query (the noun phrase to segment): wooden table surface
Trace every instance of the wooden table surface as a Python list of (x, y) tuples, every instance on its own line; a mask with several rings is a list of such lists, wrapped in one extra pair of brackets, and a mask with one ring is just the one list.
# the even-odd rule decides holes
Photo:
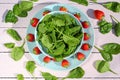
[[(22, 37), (22, 39), (25, 38), (26, 34), (26, 30), (30, 20), (36, 12), (45, 6), (56, 3), (64, 3), (72, 5), (78, 8), (84, 12), (85, 14), (89, 15), (89, 19), (91, 20), (94, 30), (95, 38), (95, 45), (100, 46), (106, 43), (114, 42), (119, 43), (120, 43), (120, 37), (116, 37), (112, 32), (112, 31), (109, 33), (104, 35), (100, 33), (97, 25), (97, 20), (90, 17), (92, 14), (89, 12), (92, 10), (97, 9), (101, 10), (105, 12), (105, 18), (109, 21), (111, 22), (110, 13), (120, 21), (120, 13), (114, 13), (106, 9), (102, 6), (97, 4), (91, 4), (88, 6), (87, 7), (70, 1), (68, 0), (39, 0), (38, 2), (34, 3), (34, 7), (32, 11), (30, 11), (28, 17), (24, 18), (20, 18), (18, 22), (16, 24), (6, 23), (4, 21), (4, 17), (6, 13), (7, 10), (12, 9), (13, 5), (19, 2), (21, 0), (0, 0), (0, 80), (16, 80), (16, 75), (19, 74), (23, 74), (25, 78), (25, 80), (32, 80), (32, 76), (26, 71), (25, 67), (25, 63), (30, 60), (34, 60), (33, 59), (30, 55), (26, 45), (24, 46), (25, 48), (25, 54), (21, 60), (19, 61), (14, 61), (14, 60), (10, 58), (10, 49), (8, 49), (2, 44), (9, 42), (14, 42), (18, 45), (19, 45), (24, 41), (18, 42), (14, 41), (6, 32), (6, 29), (11, 28), (12, 28), (18, 31), (18, 32)], [(80, 66), (85, 70), (85, 74), (83, 78), (84, 79), (77, 79), (80, 80), (120, 80), (120, 54), (116, 56), (116, 55), (112, 57), (114, 57), (112, 61), (113, 62), (110, 62), (111, 69), (118, 73), (118, 75), (113, 74), (110, 72), (103, 73), (101, 74), (96, 71), (93, 65), (95, 61), (99, 59), (102, 60), (102, 58), (99, 52), (94, 48), (92, 51), (92, 53), (87, 61), (83, 64)], [(37, 78), (38, 76), (38, 80), (44, 80), (41, 75), (39, 71), (39, 70), (42, 71), (49, 72), (54, 75), (55, 75), (60, 78), (61, 78), (67, 75), (69, 71), (56, 71), (47, 69), (37, 64), (37, 68), (34, 73)], [(100, 2), (115, 1), (120, 2), (120, 0), (98, 0), (98, 2)], [(70, 80), (69, 78), (68, 80)]]

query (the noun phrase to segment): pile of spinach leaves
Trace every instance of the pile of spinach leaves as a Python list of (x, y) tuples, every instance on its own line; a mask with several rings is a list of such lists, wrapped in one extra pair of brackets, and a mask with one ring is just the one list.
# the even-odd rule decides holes
[(83, 35), (82, 31), (82, 27), (81, 26), (77, 24), (76, 20), (72, 17), (70, 15), (66, 14), (55, 13), (54, 15), (52, 14), (50, 14), (44, 17), (43, 19), (39, 24), (37, 28), (38, 41), (41, 42), (44, 47), (47, 48), (47, 53), (52, 56), (58, 61), (63, 59), (65, 57), (73, 53), (77, 47), (80, 43), (82, 39)]
[(92, 3), (99, 4), (106, 8), (107, 9), (117, 13), (120, 12), (120, 3), (118, 2), (112, 1), (104, 3), (97, 3), (97, 0), (89, 0), (91, 1), (85, 0), (69, 0), (72, 1), (85, 6), (88, 6), (90, 2)]
[[(85, 73), (85, 72), (82, 67), (76, 67), (78, 68), (74, 68), (74, 69), (69, 71), (68, 75), (61, 79), (63, 80), (67, 78), (71, 79), (76, 78), (78, 79), (83, 77)], [(28, 72), (33, 76), (34, 80), (37, 80), (33, 73), (35, 72), (35, 70), (37, 67), (34, 61), (28, 61), (27, 60), (26, 65), (25, 67)], [(41, 74), (45, 80), (58, 80), (60, 79), (56, 76), (48, 72), (44, 72), (40, 71)], [(23, 74), (17, 74), (17, 80), (24, 80), (24, 78)]]
[(113, 60), (113, 55), (117, 55), (120, 54), (120, 44), (116, 43), (108, 43), (106, 44), (105, 44), (101, 47), (104, 49), (99, 49), (99, 48), (95, 46), (96, 49), (100, 52), (102, 57), (103, 57), (104, 60), (97, 60), (95, 65), (95, 69), (96, 68), (98, 72), (102, 73), (110, 71), (111, 72), (115, 74), (118, 74), (116, 73), (110, 69), (110, 65), (109, 62)]
[(14, 23), (14, 24), (18, 21), (18, 17), (27, 17), (28, 13), (28, 11), (32, 10), (33, 6), (33, 2), (31, 1), (34, 1), (34, 0), (30, 1), (21, 1), (13, 6), (13, 10), (8, 10), (8, 11), (5, 17), (5, 22), (8, 23), (6, 22)]
[(116, 22), (114, 24), (110, 22), (108, 22), (103, 18), (99, 23), (98, 21), (99, 30), (102, 34), (106, 34), (110, 32), (112, 29), (113, 28), (115, 34), (118, 38), (120, 35), (120, 21), (117, 20), (114, 16), (110, 15), (111, 19), (112, 17), (113, 22)]

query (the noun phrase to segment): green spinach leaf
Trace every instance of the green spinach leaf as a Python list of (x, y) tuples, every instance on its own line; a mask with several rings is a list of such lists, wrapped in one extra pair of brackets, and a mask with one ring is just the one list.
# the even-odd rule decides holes
[(104, 59), (104, 60), (108, 61), (112, 61), (113, 57), (112, 59), (112, 54), (109, 54), (111, 53), (104, 51), (106, 50), (99, 49), (99, 48), (95, 46), (95, 47), (101, 54)]
[(15, 4), (13, 8), (13, 10), (14, 14), (20, 17), (26, 17), (28, 15), (27, 11), (23, 11), (22, 8), (19, 7), (19, 4)]
[(27, 11), (22, 11), (21, 14), (17, 15), (20, 17), (27, 17), (28, 14)]
[(108, 22), (105, 20), (101, 20), (98, 24), (99, 27), (100, 25), (100, 32), (103, 34), (109, 33), (112, 29), (112, 23)]
[(111, 72), (115, 74), (117, 74), (115, 72), (110, 69), (110, 65), (109, 62), (102, 60), (97, 60), (95, 63), (95, 67), (98, 72), (103, 73), (110, 71)]
[(5, 43), (4, 46), (8, 48), (14, 48), (15, 44), (16, 43)]
[(24, 76), (21, 74), (17, 74), (17, 80), (24, 80)]
[[(63, 38), (64, 42), (70, 46), (75, 46), (79, 44), (79, 39), (76, 38), (71, 36), (63, 35)], [(74, 43), (74, 44), (73, 45), (73, 43)]]
[(6, 15), (5, 18), (5, 22), (8, 23), (6, 22), (14, 23), (15, 24), (18, 20), (18, 19), (15, 15), (12, 10), (9, 10)]
[(118, 23), (116, 23), (114, 27), (115, 34), (118, 38), (120, 35), (120, 22)]
[(34, 71), (36, 67), (36, 66), (34, 61), (28, 61), (26, 64), (26, 70), (32, 74), (32, 76)]
[(21, 14), (21, 8), (19, 8), (19, 4), (15, 4), (13, 7), (13, 12), (16, 16), (17, 15)]
[(16, 61), (20, 60), (24, 54), (25, 51), (23, 47), (14, 47), (12, 50), (11, 54), (11, 58), (12, 58)]
[(65, 78), (82, 78), (84, 76), (85, 72), (81, 67), (78, 67), (70, 71), (67, 77)]
[(25, 52), (25, 49), (23, 47), (25, 43), (25, 40), (23, 44), (21, 45), (23, 46), (18, 47), (14, 47), (11, 52), (11, 58), (15, 60), (16, 61), (20, 60), (23, 56)]
[(60, 55), (64, 52), (65, 44), (63, 42), (59, 47), (53, 50), (53, 54), (52, 55), (56, 56)]
[(21, 38), (17, 31), (13, 29), (7, 29), (7, 33), (14, 39), (18, 41), (22, 40), (21, 39)]
[(81, 4), (87, 6), (88, 6), (88, 1), (86, 0), (69, 0), (75, 2), (79, 4)]
[(104, 7), (114, 12), (120, 12), (120, 3), (118, 2), (110, 2), (102, 4)]
[(116, 43), (108, 43), (102, 46), (102, 47), (105, 51), (110, 53), (111, 54), (119, 54), (120, 52), (120, 44)]
[(43, 36), (41, 40), (44, 46), (48, 48), (49, 50), (52, 46), (52, 43), (50, 41), (50, 37), (48, 35), (44, 34), (43, 35)]
[(55, 76), (47, 72), (41, 72), (43, 77), (44, 77), (45, 80), (57, 80), (59, 79)]
[(19, 7), (23, 10), (21, 11), (30, 11), (33, 7), (33, 2), (29, 1), (22, 1), (19, 3)]
[(115, 34), (118, 38), (120, 35), (120, 21), (117, 20), (114, 16), (110, 15), (112, 19), (113, 18), (115, 21), (115, 25), (114, 28)]

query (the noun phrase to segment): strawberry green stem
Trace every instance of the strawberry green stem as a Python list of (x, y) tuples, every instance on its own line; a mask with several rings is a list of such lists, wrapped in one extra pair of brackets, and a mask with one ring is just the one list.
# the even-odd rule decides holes
[(110, 15), (111, 19), (112, 18), (119, 23), (119, 22), (114, 16)]

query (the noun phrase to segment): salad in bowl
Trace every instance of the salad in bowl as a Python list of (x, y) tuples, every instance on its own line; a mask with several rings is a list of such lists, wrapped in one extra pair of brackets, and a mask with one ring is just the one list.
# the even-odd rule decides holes
[(81, 23), (79, 21), (76, 17), (71, 14), (67, 12), (59, 11), (54, 11), (52, 12), (51, 12), (47, 14), (40, 19), (35, 32), (35, 37), (37, 41), (37, 44), (43, 54), (55, 59), (56, 61), (60, 61), (64, 59), (68, 58), (72, 56), (78, 52), (81, 46), (81, 44), (83, 40), (83, 32), (84, 34)]

